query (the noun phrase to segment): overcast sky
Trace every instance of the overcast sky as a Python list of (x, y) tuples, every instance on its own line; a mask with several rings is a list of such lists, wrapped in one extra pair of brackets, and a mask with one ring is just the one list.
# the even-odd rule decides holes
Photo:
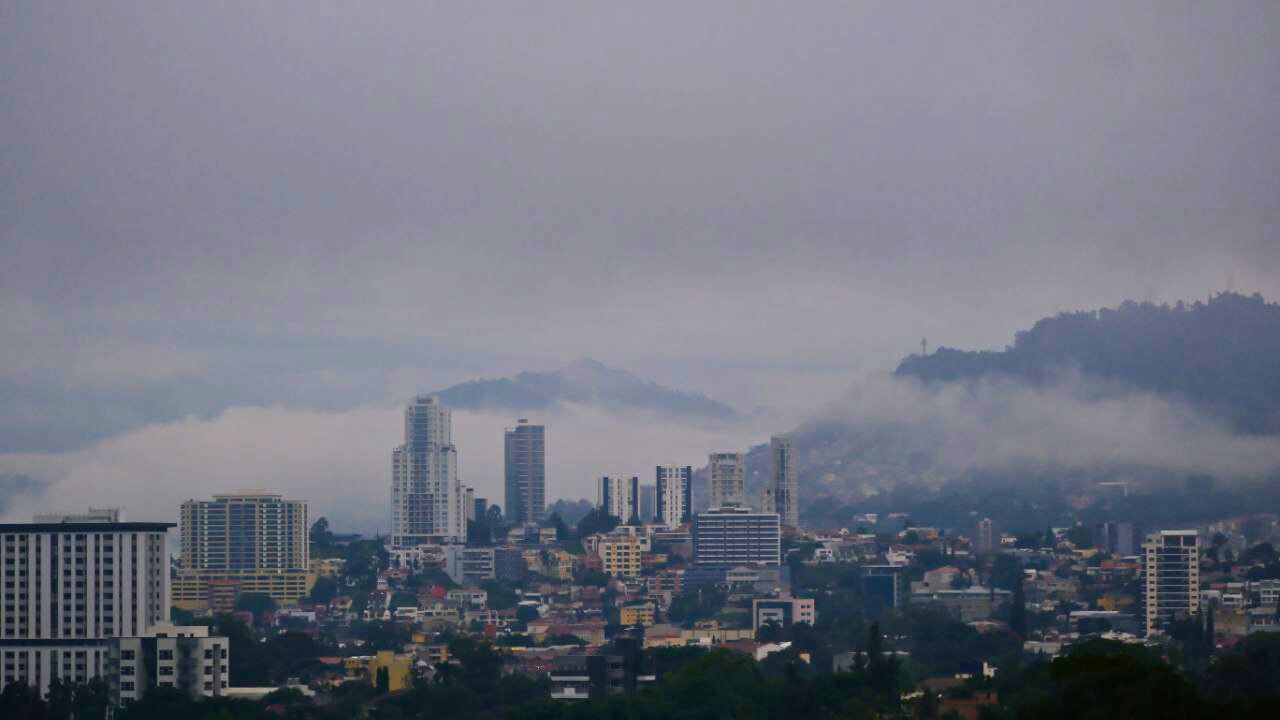
[(1276, 2), (894, 3), (452, 3), (4, 3), (0, 13), (0, 452), (64, 451), (130, 428), (246, 405), (329, 411), (387, 403), (466, 379), (553, 367), (583, 354), (738, 406), (805, 407), (929, 344), (996, 349), (1042, 315), (1139, 299), (1198, 299), (1228, 286), (1280, 298), (1280, 6)]

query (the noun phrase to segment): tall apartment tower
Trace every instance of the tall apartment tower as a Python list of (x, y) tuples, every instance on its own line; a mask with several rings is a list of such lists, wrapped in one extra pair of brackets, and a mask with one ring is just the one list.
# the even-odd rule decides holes
[(508, 523), (516, 525), (540, 522), (545, 510), (545, 428), (541, 425), (530, 425), (527, 419), (518, 419), (516, 427), (506, 428), (504, 433), (505, 455), (505, 505), (504, 510)]
[(643, 523), (653, 523), (657, 514), (657, 494), (655, 485), (641, 484), (638, 489), (638, 515)]
[(309, 536), (308, 506), (305, 501), (285, 499), (282, 495), (263, 491), (251, 491), (235, 494), (217, 495), (211, 500), (188, 500), (181, 506), (180, 529), (181, 545), (180, 564), (173, 586), (173, 603), (183, 609), (207, 609), (221, 591), (231, 597), (246, 592), (267, 594), (280, 604), (296, 603), (308, 594)]
[(974, 547), (975, 551), (981, 554), (990, 554), (996, 552), (1001, 546), (1001, 536), (997, 524), (990, 518), (984, 518), (977, 525)]
[(692, 486), (693, 468), (689, 466), (656, 466), (656, 519), (661, 523), (673, 529), (690, 520), (692, 507)]
[(1199, 565), (1199, 540), (1196, 530), (1165, 530), (1149, 535), (1142, 547), (1144, 586), (1143, 602), (1147, 635), (1162, 634), (1173, 619), (1198, 612), (1200, 604)]
[(621, 522), (626, 523), (634, 516), (638, 516), (639, 481), (637, 476), (628, 477), (617, 475), (601, 477), (600, 481), (599, 494), (599, 507), (608, 514), (620, 518)]
[(434, 396), (417, 396), (405, 409), (405, 443), (393, 450), (391, 502), (392, 514), (392, 543), (394, 547), (407, 547), (427, 543), (462, 542), (465, 538), (463, 494), (457, 468), (457, 453), (451, 439), (451, 414)]
[(709, 457), (709, 476), (711, 508), (738, 506), (744, 505), (745, 492), (744, 488), (745, 468), (744, 453), (712, 453)]
[(140, 635), (158, 623), (169, 622), (170, 590), (167, 532), (173, 523), (122, 522), (114, 510), (92, 510), (87, 514), (71, 516), (42, 515), (31, 524), (0, 524), (0, 569), (6, 586), (0, 596), (0, 687), (23, 681), (43, 696), (53, 680), (81, 683), (107, 675), (111, 639)]
[(774, 435), (770, 442), (771, 468), (771, 478), (770, 489), (772, 497), (772, 509), (766, 505), (765, 510), (771, 510), (779, 514), (782, 524), (794, 528), (799, 527), (799, 503), (798, 480), (794, 450), (790, 437), (783, 435)]

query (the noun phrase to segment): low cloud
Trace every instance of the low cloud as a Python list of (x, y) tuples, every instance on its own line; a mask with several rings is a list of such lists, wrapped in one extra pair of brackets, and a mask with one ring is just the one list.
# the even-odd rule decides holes
[(1202, 473), (1227, 478), (1259, 477), (1280, 469), (1280, 437), (1235, 435), (1227, 427), (1180, 401), (1069, 376), (1043, 388), (1034, 388), (1013, 380), (996, 378), (967, 383), (927, 385), (913, 380), (881, 375), (857, 383), (840, 402), (834, 403), (818, 416), (814, 426), (842, 428), (857, 448), (891, 437), (900, 456), (912, 453), (930, 460), (931, 471), (945, 477), (974, 469), (995, 469), (1034, 465), (1074, 468), (1137, 467), (1180, 473)]
[[(333, 413), (278, 407), (235, 407), (208, 419), (188, 418), (176, 422), (150, 425), (67, 453), (0, 455), (0, 474), (25, 475), (38, 481), (43, 490), (10, 498), (6, 515), (10, 521), (26, 521), (33, 512), (107, 506), (124, 508), (131, 519), (176, 520), (182, 501), (245, 489), (267, 489), (310, 501), (312, 517), (328, 516), (338, 528), (366, 532), (387, 531), (389, 521), (390, 453), (402, 436), (402, 407), (378, 406)], [(590, 407), (571, 405), (530, 420), (547, 425), (548, 498), (595, 498), (594, 477), (619, 472), (650, 478), (654, 465), (668, 463), (702, 465), (709, 451), (743, 450), (767, 437), (768, 429), (746, 424), (703, 427), (640, 414), (619, 414)], [(502, 503), (502, 428), (514, 424), (516, 414), (453, 412), (453, 429), (462, 480), (492, 502)]]

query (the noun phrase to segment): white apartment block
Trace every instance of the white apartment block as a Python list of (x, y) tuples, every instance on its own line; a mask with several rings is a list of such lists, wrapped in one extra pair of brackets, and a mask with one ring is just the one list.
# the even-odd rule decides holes
[(280, 604), (294, 604), (309, 592), (309, 520), (307, 503), (264, 491), (253, 491), (235, 494), (217, 495), (211, 500), (189, 500), (182, 504), (180, 532), (181, 542), (180, 567), (174, 585), (174, 605), (186, 609), (209, 608), (210, 586), (229, 585), (234, 593), (249, 592), (269, 594)]
[(39, 515), (40, 523), (0, 525), (0, 570), (4, 584), (0, 607), (0, 686), (22, 681), (43, 694), (54, 679), (80, 683), (105, 674), (110, 639), (140, 635), (154, 625), (168, 621), (170, 608), (167, 533), (173, 523), (121, 522), (115, 511), (92, 511), (86, 515), (62, 516)]
[(1200, 608), (1199, 557), (1199, 538), (1196, 530), (1167, 530), (1149, 535), (1142, 547), (1143, 555), (1144, 594), (1143, 599), (1146, 631), (1148, 635), (1163, 634), (1172, 619), (1197, 613)]
[(228, 687), (230, 675), (229, 639), (225, 637), (210, 637), (206, 626), (177, 626), (159, 623), (143, 635), (111, 639), (109, 646), (105, 675), (112, 703), (119, 705), (141, 698), (152, 687), (167, 687), (180, 689), (191, 697), (212, 697), (224, 695)]
[(609, 515), (619, 518), (624, 523), (628, 522), (632, 517), (638, 515), (639, 487), (638, 477), (634, 476), (613, 475), (601, 477), (599, 487), (599, 507)]
[(465, 496), (457, 470), (457, 451), (451, 440), (451, 414), (435, 396), (418, 396), (405, 409), (405, 443), (393, 449), (391, 498), (393, 547), (405, 547), (421, 544), (439, 544), (465, 541)]
[(657, 521), (671, 529), (677, 528), (690, 520), (692, 509), (692, 488), (693, 470), (691, 466), (656, 466)]
[(711, 453), (709, 459), (710, 508), (714, 508), (745, 505), (745, 457), (743, 453)]

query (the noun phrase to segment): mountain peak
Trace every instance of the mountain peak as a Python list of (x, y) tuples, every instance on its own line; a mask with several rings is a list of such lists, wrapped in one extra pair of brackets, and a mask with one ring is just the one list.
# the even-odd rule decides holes
[(641, 378), (625, 370), (608, 366), (592, 358), (584, 356), (558, 369), (544, 372), (523, 372), (508, 378), (475, 380), (450, 387), (437, 393), (446, 405), (457, 409), (546, 410), (567, 402), (590, 405), (612, 410), (642, 410), (686, 418), (722, 420), (735, 418), (739, 415), (733, 408), (698, 394), (672, 389)]

